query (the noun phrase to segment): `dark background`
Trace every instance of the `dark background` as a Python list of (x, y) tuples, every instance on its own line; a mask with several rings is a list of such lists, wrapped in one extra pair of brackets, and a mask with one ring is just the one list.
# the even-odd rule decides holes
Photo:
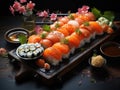
[[(51, 12), (59, 10), (62, 12), (66, 12), (70, 10), (74, 12), (78, 10), (76, 9), (80, 7), (83, 5), (87, 5), (91, 7), (95, 7), (99, 9), (100, 10), (104, 10), (102, 11), (109, 10), (116, 12), (120, 12), (119, 6), (120, 4), (120, 0), (113, 0), (115, 1), (111, 0), (31, 0), (36, 3), (36, 7), (34, 7), (38, 10), (42, 10), (47, 9), (45, 10), (49, 9)], [(12, 5), (15, 0), (0, 0), (0, 16), (7, 16), (11, 15), (10, 11), (9, 10), (9, 6)]]

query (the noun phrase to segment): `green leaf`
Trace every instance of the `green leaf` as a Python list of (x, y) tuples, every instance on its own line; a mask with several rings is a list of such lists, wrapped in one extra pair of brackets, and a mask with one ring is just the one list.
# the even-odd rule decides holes
[(93, 14), (94, 14), (96, 18), (98, 18), (102, 16), (101, 11), (96, 8), (92, 8), (91, 10)]
[(55, 28), (61, 27), (60, 26), (58, 22), (55, 24)]
[(42, 33), (40, 36), (42, 37), (40, 38), (44, 38), (48, 35), (45, 33)]
[(68, 17), (73, 20), (74, 20), (74, 17), (71, 13)]
[(85, 22), (83, 23), (85, 26), (89, 26), (89, 22)]
[(75, 32), (80, 35), (81, 34), (83, 33), (78, 29), (77, 28)]
[(20, 43), (23, 44), (27, 42), (27, 39), (26, 35), (20, 34), (18, 37)]
[(50, 26), (48, 25), (43, 25), (43, 30), (49, 32), (50, 32)]
[(61, 43), (68, 44), (69, 42), (69, 40), (64, 38), (64, 39), (61, 40)]
[(109, 21), (113, 21), (115, 17), (113, 12), (109, 11), (105, 11), (103, 15), (103, 17), (107, 18)]

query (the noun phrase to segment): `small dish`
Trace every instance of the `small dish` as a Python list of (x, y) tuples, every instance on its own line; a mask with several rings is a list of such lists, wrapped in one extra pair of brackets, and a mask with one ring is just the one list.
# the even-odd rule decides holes
[(98, 56), (93, 56), (90, 58), (89, 58), (88, 62), (90, 65), (91, 66), (94, 68), (99, 68), (97, 69), (103, 68), (106, 64), (106, 59), (100, 55), (96, 55)]
[(21, 44), (16, 50), (16, 54), (20, 59), (28, 61), (33, 60), (35, 60), (42, 56), (42, 54), (44, 50), (44, 48), (40, 45), (42, 44), (36, 43), (27, 43), (25, 44)]
[(18, 27), (17, 28), (13, 28), (7, 31), (4, 35), (5, 40), (10, 43), (16, 44), (20, 44), (18, 37), (20, 35), (26, 35), (27, 38), (29, 35), (29, 31), (28, 33), (27, 29), (22, 28)]
[(116, 42), (110, 41), (108, 42), (106, 42), (101, 45), (100, 48), (101, 53), (107, 58), (115, 59), (116, 58), (120, 58), (120, 44)]

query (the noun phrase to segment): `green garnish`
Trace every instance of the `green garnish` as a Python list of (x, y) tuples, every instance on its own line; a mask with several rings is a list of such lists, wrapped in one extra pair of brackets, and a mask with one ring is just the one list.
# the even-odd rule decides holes
[(78, 29), (77, 28), (75, 32), (80, 35), (81, 34), (83, 33)]
[(96, 18), (98, 18), (102, 16), (101, 11), (96, 8), (92, 8), (92, 10), (91, 10), (93, 14), (94, 14)]
[(71, 13), (69, 16), (70, 19), (74, 20), (74, 17)]
[(49, 32), (50, 32), (50, 26), (48, 25), (43, 25), (43, 30)]
[(85, 26), (89, 26), (89, 22), (85, 22), (83, 23)]
[(27, 43), (27, 39), (26, 35), (20, 34), (18, 37), (20, 43), (22, 44)]
[(61, 43), (68, 44), (69, 42), (69, 40), (64, 38), (65, 39), (61, 39)]
[(91, 10), (93, 14), (94, 14), (97, 19), (101, 17), (104, 17), (110, 21), (113, 21), (115, 17), (113, 12), (109, 11), (106, 11), (102, 13), (101, 11), (96, 8), (92, 8), (92, 10)]
[(48, 35), (46, 33), (42, 33), (40, 36), (42, 38), (44, 38)]
[(55, 24), (55, 28), (61, 27), (60, 26), (58, 22)]
[(114, 12), (109, 11), (105, 11), (103, 15), (103, 17), (107, 18), (109, 21), (113, 21), (115, 17), (113, 13)]

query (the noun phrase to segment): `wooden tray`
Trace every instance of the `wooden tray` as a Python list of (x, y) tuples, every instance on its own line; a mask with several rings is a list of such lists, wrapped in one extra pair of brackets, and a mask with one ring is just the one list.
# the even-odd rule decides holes
[(16, 49), (13, 50), (9, 52), (9, 55), (10, 59), (17, 59), (15, 60), (19, 61), (24, 65), (33, 70), (36, 74), (45, 79), (44, 81), (46, 81), (47, 79), (48, 82), (54, 79), (55, 78), (59, 78), (61, 77), (68, 72), (73, 68), (78, 65), (78, 64), (82, 62), (83, 59), (81, 58), (87, 57), (88, 53), (89, 55), (91, 51), (99, 45), (105, 41), (109, 39), (110, 39), (111, 35), (103, 34), (105, 35), (98, 36), (94, 39), (93, 40), (92, 39), (90, 43), (86, 43), (83, 47), (76, 49), (74, 54), (71, 54), (69, 58), (65, 60), (62, 61), (64, 62), (62, 62), (57, 66), (52, 66), (50, 70), (48, 71), (47, 71), (42, 68), (37, 67), (37, 66), (34, 61), (26, 61), (19, 59), (16, 55), (15, 51)]

